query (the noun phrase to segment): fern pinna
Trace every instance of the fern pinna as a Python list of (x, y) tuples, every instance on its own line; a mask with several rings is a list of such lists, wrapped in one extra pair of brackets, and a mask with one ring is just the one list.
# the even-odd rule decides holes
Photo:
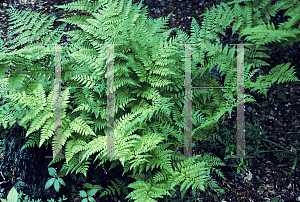
[[(120, 162), (124, 168), (123, 175), (132, 170), (132, 176), (137, 181), (128, 185), (133, 191), (126, 197), (137, 201), (156, 201), (179, 186), (183, 196), (189, 188), (203, 190), (209, 186), (215, 190), (221, 190), (209, 175), (213, 171), (224, 178), (220, 170), (212, 167), (225, 165), (221, 160), (208, 154), (186, 159), (174, 147), (184, 147), (184, 78), (185, 62), (185, 49), (181, 44), (199, 44), (192, 47), (192, 86), (219, 86), (218, 78), (209, 76), (209, 71), (218, 63), (218, 70), (226, 74), (224, 86), (236, 86), (236, 46), (222, 45), (217, 34), (225, 34), (224, 29), (233, 22), (233, 31), (240, 30), (241, 35), (250, 35), (259, 28), (269, 34), (276, 34), (274, 27), (262, 26), (263, 21), (259, 21), (258, 13), (262, 7), (258, 7), (253, 15), (249, 8), (236, 5), (232, 8), (227, 4), (218, 5), (204, 14), (201, 30), (195, 19), (192, 18), (191, 37), (179, 29), (165, 30), (165, 25), (171, 14), (164, 18), (152, 19), (146, 18), (147, 8), (141, 9), (141, 3), (132, 5), (131, 0), (103, 0), (94, 2), (78, 1), (55, 7), (69, 10), (84, 10), (93, 16), (79, 15), (61, 19), (64, 23), (53, 31), (49, 31), (56, 17), (9, 9), (13, 28), (17, 28), (11, 35), (21, 32), (20, 36), (6, 44), (16, 43), (8, 48), (16, 48), (29, 42), (34, 41), (17, 51), (0, 53), (1, 75), (2, 81), (7, 84), (8, 90), (1, 94), (5, 100), (1, 108), (0, 122), (5, 128), (17, 122), (22, 126), (28, 128), (26, 136), (32, 137), (23, 147), (45, 144), (52, 140), (54, 152), (54, 81), (53, 68), (55, 64), (53, 43), (58, 43), (63, 34), (73, 37), (69, 39), (70, 46), (62, 46), (62, 83), (68, 83), (68, 86), (85, 86), (83, 90), (68, 88), (62, 92), (62, 146), (66, 160), (59, 173), (61, 177), (73, 172), (87, 174), (92, 154), (97, 154), (94, 163), (98, 158), (100, 166), (110, 160), (114, 167)], [(212, 131), (222, 115), (236, 107), (236, 89), (208, 89), (198, 88), (193, 90), (192, 131), (193, 141), (208, 139), (209, 135), (218, 138)], [(107, 82), (107, 44), (123, 44), (114, 47), (115, 92), (116, 96), (114, 141), (117, 159), (101, 158), (107, 154), (106, 119), (106, 88), (93, 88), (99, 86), (105, 87)], [(249, 79), (258, 71), (257, 66), (270, 65), (259, 59), (251, 60), (245, 59), (245, 88), (256, 90), (266, 95), (269, 85), (275, 82), (297, 81), (292, 68), (288, 70), (290, 64), (281, 64), (272, 69), (269, 76), (259, 76), (256, 83)], [(276, 41), (266, 37), (258, 41), (253, 37), (247, 37), (254, 45), (250, 48), (245, 45), (245, 56), (250, 55), (259, 58), (267, 57), (263, 44)], [(14, 65), (20, 70), (26, 64), (28, 72), (24, 75), (17, 71), (13, 72), (11, 77), (5, 80), (5, 72), (9, 65)], [(287, 29), (276, 40), (281, 41), (287, 37), (300, 36), (296, 30)], [(78, 26), (77, 30), (64, 32), (63, 30), (67, 23)], [(252, 96), (246, 94), (244, 102), (255, 102)], [(167, 39), (172, 30), (177, 32), (176, 37)], [(53, 164), (64, 159), (56, 157), (49, 165)], [(201, 68), (196, 68), (196, 63), (200, 63)], [(3, 45), (1, 50), (8, 50)], [(291, 28), (290, 24), (283, 27)], [(240, 22), (236, 19), (246, 19)]]

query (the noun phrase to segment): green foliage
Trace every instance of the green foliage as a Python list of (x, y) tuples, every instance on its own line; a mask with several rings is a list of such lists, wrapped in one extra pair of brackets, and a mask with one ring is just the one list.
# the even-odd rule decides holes
[[(295, 145), (291, 146), (291, 150), (289, 150), (278, 144), (272, 141), (267, 139), (263, 139), (263, 141), (269, 142), (283, 149), (281, 150), (274, 150), (260, 151), (260, 153), (267, 152), (282, 152), (288, 154), (289, 154), (293, 155), (289, 157), (295, 157), (295, 159), (291, 170), (288, 176), (288, 180), (290, 178), (292, 174), (296, 167), (297, 163), (298, 157), (300, 157), (300, 153), (297, 155), (298, 152), (300, 152), (300, 147), (296, 147)], [(281, 159), (280, 160), (281, 162), (282, 155), (278, 155), (277, 158)], [(292, 147), (295, 146), (296, 148)]]
[[(291, 176), (297, 164), (297, 160), (299, 156), (297, 154), (300, 150), (297, 146), (297, 141), (294, 145), (290, 145), (291, 151), (285, 148), (272, 141), (262, 138), (266, 133), (263, 129), (262, 131), (260, 125), (255, 119), (253, 127), (251, 123), (247, 122), (245, 128), (246, 133), (245, 137), (246, 153), (249, 156), (253, 156), (257, 159), (262, 159), (265, 157), (261, 153), (272, 152), (283, 152), (281, 153), (273, 153), (281, 163), (285, 158), (291, 158), (295, 157), (293, 165), (288, 178)], [(209, 151), (219, 151), (214, 153), (216, 153), (218, 157), (223, 158), (227, 153), (227, 155), (224, 159), (228, 162), (228, 166), (237, 168), (236, 174), (242, 173), (243, 174), (246, 172), (248, 167), (252, 165), (252, 159), (245, 159), (241, 158), (240, 161), (237, 159), (228, 158), (231, 156), (236, 155), (236, 135), (235, 137), (236, 129), (235, 125), (232, 130), (228, 131), (226, 127), (227, 121), (222, 121), (220, 127), (222, 131), (220, 135), (221, 142), (220, 140), (216, 141), (213, 136), (206, 142), (205, 140), (202, 144), (203, 148)], [(269, 150), (273, 147), (269, 145), (264, 145), (262, 141), (269, 142), (283, 149), (281, 150)], [(266, 147), (268, 150), (260, 150)], [(287, 154), (291, 154), (291, 156), (287, 156)], [(240, 176), (239, 174), (235, 176)]]
[[(23, 197), (23, 193), (21, 190), (19, 194), (15, 188), (14, 186), (9, 192), (7, 198), (7, 200), (1, 199), (0, 198), (1, 202), (41, 202), (41, 199), (36, 200), (32, 199), (30, 200), (28, 196), (26, 195), (23, 200), (22, 197)], [(63, 194), (63, 198), (59, 198), (57, 202), (61, 202), (67, 200)], [(47, 202), (56, 202), (52, 197), (51, 199), (47, 199)], [(2, 193), (0, 193), (0, 196), (2, 196)]]
[[(250, 156), (255, 156), (253, 157), (257, 159), (261, 159), (264, 157), (260, 155), (259, 156), (259, 151), (262, 147), (261, 140), (262, 142), (262, 138), (266, 133), (266, 132), (262, 130), (260, 124), (256, 121), (254, 121), (254, 125), (250, 124), (251, 123), (246, 122), (245, 133), (245, 150), (247, 155)], [(241, 158), (239, 163), (238, 164), (238, 159), (234, 159), (230, 158), (230, 161), (229, 156), (236, 155), (236, 126), (234, 126), (234, 130), (231, 131), (230, 144), (227, 144), (226, 147), (225, 152), (222, 154), (227, 155), (225, 158), (229, 160), (229, 162), (228, 166), (235, 167), (237, 167), (237, 174), (241, 172), (244, 173), (247, 171), (247, 167), (252, 165), (252, 160), (254, 159), (245, 159)]]
[(1, 202), (17, 202), (18, 198), (18, 193), (14, 187), (9, 191), (7, 198), (7, 200), (1, 199)]
[[(63, 194), (63, 198), (60, 198), (60, 196), (57, 202), (60, 202), (67, 200), (67, 199)], [(52, 197), (49, 201), (49, 199), (47, 199), (47, 202), (56, 202)]]
[[(300, 2), (296, 0), (286, 1), (288, 0), (277, 0), (274, 5), (271, 3), (275, 2), (271, 0), (259, 1), (254, 1), (250, 0), (245, 1), (241, 0), (234, 0), (226, 5), (230, 6), (234, 5), (235, 14), (239, 20), (234, 27), (232, 34), (241, 27), (240, 37), (247, 35), (246, 40), (256, 41), (258, 45), (262, 45), (267, 43), (274, 42), (272, 49), (274, 50), (280, 46), (283, 46), (283, 51), (285, 51), (289, 46), (293, 46), (293, 43), (299, 41), (299, 37), (300, 31), (299, 32), (300, 25), (296, 28), (296, 24), (300, 19), (299, 13), (300, 9)], [(270, 16), (275, 17), (277, 13), (282, 10), (285, 10), (285, 14), (282, 16), (290, 16), (291, 18), (287, 21), (279, 24), (276, 30), (273, 23), (270, 24)], [(237, 3), (246, 2), (246, 5), (241, 6)]]
[(87, 192), (83, 190), (81, 190), (79, 195), (83, 198), (82, 201), (83, 202), (88, 202), (86, 201), (95, 202), (95, 199), (93, 197), (97, 192), (99, 190), (103, 189), (102, 187), (98, 185), (94, 185), (94, 187), (92, 184), (88, 183), (84, 183), (83, 186), (89, 189), (91, 189)]
[(49, 167), (48, 166), (48, 170), (49, 174), (54, 178), (51, 178), (47, 181), (45, 186), (45, 190), (49, 188), (50, 186), (54, 185), (55, 191), (58, 192), (59, 192), (60, 186), (60, 184), (66, 186), (65, 182), (60, 178), (57, 176), (55, 168)]
[(128, 190), (126, 189), (128, 189), (125, 185), (125, 184), (122, 180), (115, 178), (115, 182), (113, 181), (111, 181), (111, 182), (113, 186), (108, 185), (108, 187), (103, 191), (102, 192), (100, 196), (101, 197), (106, 195), (110, 195), (113, 196), (117, 194), (119, 195), (117, 196), (121, 196), (121, 193), (126, 193), (124, 194), (128, 195)]
[(277, 84), (277, 94), (278, 98), (282, 99), (282, 100), (286, 101), (287, 99), (284, 93), (283, 92), (279, 92), (284, 88), (282, 85)]
[[(228, 158), (231, 156), (236, 155), (236, 125), (233, 126), (232, 130), (228, 130), (227, 124), (226, 120), (220, 122), (219, 130), (219, 134), (215, 135), (219, 137), (218, 139), (211, 136), (208, 140), (201, 142), (201, 147), (207, 151), (212, 152), (217, 155), (220, 159), (225, 159), (227, 166), (232, 167), (237, 167), (237, 174), (246, 172), (248, 167), (252, 165), (253, 159), (248, 158), (246, 159), (240, 158), (242, 159), (238, 159)], [(263, 148), (262, 140), (266, 132), (262, 130), (260, 124), (255, 120), (253, 125), (247, 121), (245, 124), (245, 151), (247, 156), (254, 156), (254, 158), (259, 159), (265, 158), (263, 154), (262, 156), (259, 151)]]
[[(192, 21), (191, 36), (176, 28), (165, 30), (165, 25), (172, 13), (164, 18), (146, 19), (147, 8), (141, 9), (142, 3), (132, 5), (132, 0), (104, 0), (95, 2), (79, 1), (55, 7), (65, 9), (70, 12), (74, 10), (82, 10), (93, 16), (78, 15), (58, 20), (65, 22), (54, 31), (49, 30), (56, 16), (48, 16), (12, 9), (8, 9), (14, 30), (11, 35), (21, 32), (22, 34), (6, 44), (16, 43), (9, 48), (24, 47), (9, 53), (5, 51), (6, 46), (1, 46), (0, 61), (0, 76), (4, 79), (8, 65), (15, 65), (20, 71), (26, 64), (28, 70), (25, 75), (19, 71), (15, 71), (7, 80), (7, 89), (0, 95), (7, 101), (1, 107), (0, 122), (4, 129), (17, 123), (27, 129), (26, 137), (32, 138), (22, 148), (52, 143), (53, 153), (61, 146), (65, 161), (59, 173), (47, 181), (45, 188), (49, 188), (53, 183), (56, 190), (64, 183), (60, 177), (73, 173), (82, 173), (86, 177), (90, 162), (95, 153), (94, 161), (99, 160), (98, 166), (110, 161), (115, 165), (120, 162), (124, 168), (123, 174), (132, 171), (131, 177), (137, 180), (127, 186), (133, 190), (125, 197), (137, 201), (155, 201), (179, 187), (183, 197), (189, 188), (202, 191), (209, 187), (215, 190), (222, 191), (209, 175), (213, 170), (222, 178), (221, 170), (212, 167), (225, 165), (219, 158), (208, 155), (198, 156), (192, 158), (176, 160), (175, 156), (183, 156), (175, 148), (184, 146), (184, 115), (185, 91), (184, 87), (185, 49), (181, 44), (192, 44), (192, 67), (193, 77), (192, 86), (219, 86), (219, 80), (208, 73), (216, 65), (226, 76), (224, 86), (237, 86), (236, 47), (221, 44), (217, 34), (223, 34), (226, 27), (233, 23), (233, 33), (239, 30), (241, 35), (249, 35), (247, 43), (253, 43), (252, 47), (245, 47), (245, 54), (255, 58), (267, 58), (265, 44), (297, 37), (300, 33), (285, 24), (282, 30), (274, 30), (274, 25), (263, 25), (256, 14), (252, 15), (251, 9), (237, 5), (233, 8), (226, 4), (218, 5), (202, 15), (203, 19), (201, 30), (194, 17)], [(203, 141), (211, 138), (225, 140), (212, 132), (219, 120), (226, 112), (230, 113), (236, 105), (236, 89), (199, 89), (193, 89), (192, 130), (193, 141)], [(257, 66), (270, 65), (260, 59), (245, 59), (244, 76), (245, 87), (253, 91), (258, 90), (266, 96), (270, 84), (299, 81), (294, 75), (293, 67), (289, 69), (290, 63), (278, 65), (271, 70), (268, 76), (258, 76), (256, 83), (249, 80), (258, 71)], [(54, 46), (64, 34), (71, 36), (68, 46), (61, 46), (62, 62), (62, 83), (66, 83), (70, 86), (80, 86), (87, 87), (80, 91), (69, 88), (62, 91), (62, 123), (61, 144), (57, 144), (54, 134), (54, 96), (59, 96), (54, 89), (53, 69), (55, 65)], [(116, 96), (115, 108), (114, 149), (117, 158), (102, 158), (108, 155), (106, 122), (107, 112), (107, 96), (104, 88), (93, 88), (97, 86), (105, 87), (110, 74), (107, 70), (108, 55), (107, 44), (114, 44), (114, 89)], [(96, 190), (89, 192), (80, 192), (85, 199), (91, 201)], [(64, 32), (63, 30), (67, 23), (78, 26), (77, 30)], [(105, 193), (121, 190), (114, 184)], [(245, 102), (255, 102), (252, 96), (245, 94)], [(294, 5), (280, 4), (272, 12), (284, 7), (289, 8)], [(64, 158), (53, 158), (49, 166), (62, 160)], [(177, 32), (176, 37), (167, 39), (173, 29)], [(257, 40), (258, 31), (264, 37)], [(266, 4), (262, 3), (257, 8), (265, 8)], [(196, 63), (200, 63), (201, 68), (196, 68)], [(5, 84), (3, 79), (0, 84)], [(30, 41), (34, 42), (26, 45)]]

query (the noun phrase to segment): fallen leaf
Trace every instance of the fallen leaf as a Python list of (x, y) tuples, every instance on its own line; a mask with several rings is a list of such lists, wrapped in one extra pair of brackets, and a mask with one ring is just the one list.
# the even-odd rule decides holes
[(246, 172), (246, 177), (244, 177), (244, 181), (247, 181), (245, 180), (250, 181), (252, 180), (252, 176), (253, 176), (251, 172), (249, 170), (247, 174)]

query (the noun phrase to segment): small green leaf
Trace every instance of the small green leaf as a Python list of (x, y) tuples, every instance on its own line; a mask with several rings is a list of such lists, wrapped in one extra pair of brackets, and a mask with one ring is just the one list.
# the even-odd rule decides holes
[(84, 183), (83, 185), (84, 187), (89, 189), (93, 188), (93, 185), (89, 183)]
[(45, 190), (49, 188), (51, 185), (52, 187), (53, 182), (54, 184), (55, 178), (53, 178), (49, 179), (46, 183), (45, 188)]
[(87, 193), (83, 190), (81, 190), (80, 192), (79, 190), (80, 197), (87, 197)]
[(58, 192), (59, 192), (60, 187), (59, 182), (57, 179), (54, 181), (54, 187), (57, 193)]
[(49, 175), (55, 177), (55, 168), (51, 167), (48, 168)]
[(103, 189), (100, 185), (94, 185), (94, 187), (92, 188), (100, 190)]
[(17, 202), (18, 198), (18, 193), (14, 187), (9, 191), (7, 198), (7, 201), (10, 202)]
[(282, 99), (284, 101), (288, 100), (287, 99), (284, 93), (280, 92), (277, 92), (277, 94), (278, 98)]
[(57, 179), (59, 182), (61, 184), (65, 186), (66, 186), (64, 181), (60, 178), (57, 178)]
[(297, 160), (298, 156), (296, 156), (293, 166), (289, 174), (288, 179), (290, 178), (292, 174), (295, 169), (297, 162)]
[(237, 169), (237, 174), (240, 173), (240, 169), (241, 170), (239, 166)]
[(259, 151), (258, 153), (271, 152), (281, 152), (279, 151), (287, 152), (284, 150), (269, 150), (265, 151)]
[[(266, 139), (261, 139), (263, 140), (271, 143), (276, 145), (276, 146), (280, 147), (285, 150), (285, 151), (289, 153), (289, 150), (274, 142), (270, 140)], [(280, 151), (279, 149), (278, 151)]]
[(285, 87), (279, 84), (277, 84), (277, 90), (278, 92), (284, 88)]
[(88, 196), (92, 196), (96, 194), (98, 190), (99, 189), (92, 189), (87, 192)]
[(88, 200), (91, 202), (95, 202), (95, 199), (92, 197), (88, 197)]
[(244, 162), (242, 158), (241, 161), (239, 165), (240, 166), (244, 165)]

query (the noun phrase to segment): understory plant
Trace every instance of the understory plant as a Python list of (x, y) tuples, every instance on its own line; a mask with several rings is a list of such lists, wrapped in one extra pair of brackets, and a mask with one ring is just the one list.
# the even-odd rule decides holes
[[(236, 177), (241, 178), (242, 176), (238, 174), (245, 174), (249, 167), (253, 165), (253, 158), (242, 158), (238, 159), (229, 157), (236, 155), (236, 125), (234, 125), (232, 129), (228, 129), (228, 124), (226, 120), (222, 120), (218, 128), (218, 134), (209, 138), (201, 143), (200, 148), (205, 150), (205, 151), (214, 153), (218, 157), (221, 159), (224, 159), (227, 166), (236, 168), (236, 174), (235, 172)], [(245, 148), (246, 156), (252, 156), (257, 159), (263, 159), (264, 155), (260, 154), (260, 151), (263, 147), (262, 142), (263, 138), (266, 133), (265, 131), (261, 129), (260, 123), (255, 120), (254, 119), (254, 123), (245, 122)]]
[[(288, 180), (290, 178), (296, 167), (297, 163), (298, 157), (300, 157), (300, 148), (295, 145), (296, 143), (293, 145), (288, 145), (292, 148), (290, 150), (270, 140), (266, 139), (261, 139), (264, 141), (269, 142), (283, 149), (281, 150), (271, 150), (263, 151), (259, 151), (259, 153), (272, 152), (282, 152), (286, 154), (290, 154), (290, 156), (283, 155), (287, 158), (294, 158), (293, 166), (292, 167), (288, 176)], [(299, 155), (298, 153), (299, 151)]]
[(83, 190), (82, 189), (79, 193), (80, 197), (83, 197), (82, 202), (89, 202), (87, 201), (94, 202), (95, 200), (93, 196), (98, 192), (96, 191), (98, 191), (104, 188), (102, 188), (102, 187), (98, 185), (94, 185), (94, 187), (92, 184), (88, 183), (84, 183), (83, 185), (84, 187), (90, 189), (87, 192)]
[[(261, 155), (259, 153), (262, 147), (262, 143), (261, 142), (263, 138), (266, 133), (263, 129), (262, 131), (260, 124), (255, 119), (253, 126), (251, 123), (247, 122), (244, 124), (246, 125), (245, 130), (245, 146), (246, 156), (254, 156), (252, 157), (258, 159), (262, 159), (265, 157)], [(236, 139), (234, 145), (231, 138), (231, 143), (231, 144), (227, 144), (226, 143), (226, 148), (224, 154), (225, 155), (226, 155), (224, 159), (228, 162), (228, 166), (237, 168), (237, 170), (236, 174), (245, 174), (249, 167), (253, 165), (253, 160), (252, 158), (248, 158), (242, 159), (244, 158), (236, 159), (230, 158), (230, 156), (236, 155)], [(231, 136), (232, 137), (233, 137), (236, 132), (236, 124), (231, 132)], [(226, 136), (229, 138), (230, 140), (230, 136)], [(225, 130), (225, 135), (226, 133), (226, 128)]]
[[(3, 199), (0, 198), (1, 201), (2, 202), (41, 202), (41, 199), (36, 200), (32, 199), (30, 200), (28, 196), (26, 195), (23, 200), (22, 196), (23, 198), (23, 193), (21, 190), (19, 194), (15, 188), (16, 187), (12, 187), (9, 192), (7, 198), (7, 200)], [(57, 202), (61, 202), (67, 200), (63, 194), (63, 198), (59, 198)], [(52, 197), (51, 199), (47, 199), (47, 202), (56, 202)], [(0, 192), (0, 197), (2, 196), (1, 194)]]
[(60, 186), (61, 185), (67, 186), (66, 185), (62, 178), (61, 178), (57, 176), (55, 168), (51, 167), (48, 167), (48, 170), (49, 174), (53, 177), (51, 178), (47, 181), (45, 186), (45, 190), (52, 186), (53, 185), (55, 189), (56, 192), (59, 192)]
[[(61, 178), (71, 173), (81, 173), (86, 177), (91, 160), (99, 161), (98, 166), (111, 162), (110, 171), (120, 164), (123, 168), (122, 178), (126, 174), (135, 181), (127, 185), (130, 191), (124, 200), (144, 201), (156, 201), (179, 188), (183, 198), (188, 189), (203, 191), (209, 187), (217, 192), (220, 188), (209, 174), (215, 172), (224, 179), (223, 173), (215, 166), (226, 166), (221, 159), (209, 154), (197, 155), (192, 158), (187, 158), (175, 148), (184, 146), (184, 137), (185, 71), (187, 52), (191, 51), (192, 86), (219, 86), (219, 79), (208, 73), (218, 64), (217, 71), (226, 74), (224, 86), (237, 86), (237, 69), (236, 46), (223, 45), (217, 34), (225, 35), (224, 29), (232, 23), (232, 34), (239, 30), (240, 37), (247, 36), (242, 42), (253, 43), (251, 47), (245, 46), (244, 80), (245, 88), (262, 93), (266, 96), (271, 84), (292, 81), (299, 81), (289, 63), (277, 65), (265, 76), (260, 75), (255, 83), (249, 79), (258, 71), (257, 66), (270, 65), (258, 58), (269, 57), (264, 51), (269, 50), (264, 44), (289, 40), (298, 40), (299, 32), (290, 26), (296, 21), (291, 21), (281, 24), (278, 30), (274, 30), (274, 25), (268, 23), (267, 17), (261, 17), (261, 10), (267, 10), (265, 2), (251, 7), (226, 4), (218, 5), (201, 16), (203, 20), (201, 28), (193, 17), (190, 37), (182, 30), (175, 28), (165, 31), (165, 25), (172, 13), (164, 18), (152, 19), (146, 17), (148, 7), (141, 9), (142, 3), (132, 5), (132, 0), (103, 0), (94, 2), (78, 1), (55, 7), (65, 9), (70, 12), (74, 10), (81, 10), (91, 15), (77, 15), (57, 20), (65, 22), (54, 30), (50, 30), (56, 16), (8, 9), (13, 30), (9, 37), (22, 32), (12, 40), (0, 46), (0, 73), (2, 84), (9, 89), (2, 92), (3, 104), (0, 108), (0, 123), (6, 128), (17, 122), (21, 126), (27, 129), (26, 137), (32, 138), (21, 148), (46, 145), (51, 145), (54, 152), (59, 148), (54, 135), (55, 118), (54, 113), (54, 97), (61, 96), (62, 124), (61, 140), (62, 152), (66, 158), (55, 158), (50, 162), (49, 166), (63, 160), (65, 161), (57, 176)], [(203, 141), (212, 136), (212, 132), (219, 120), (226, 112), (230, 113), (237, 105), (235, 88), (212, 89), (194, 88), (192, 97), (193, 103), (191, 119), (193, 128), (192, 133), (194, 147), (196, 141)], [(68, 87), (59, 95), (54, 85), (55, 46), (61, 39), (62, 35), (70, 35), (69, 45), (61, 46), (62, 83), (68, 83)], [(108, 158), (107, 141), (109, 133), (106, 129), (108, 113), (106, 107), (109, 103), (107, 91), (115, 92), (114, 129), (114, 146), (115, 158)], [(292, 10), (296, 1), (281, 3), (271, 11), (277, 12), (283, 9), (289, 9), (292, 17), (297, 16), (297, 11)], [(5, 72), (10, 64), (17, 70), (23, 70), (26, 64), (28, 71), (12, 71), (11, 76), (6, 78)], [(71, 31), (63, 31), (67, 23), (76, 25), (79, 29)], [(107, 84), (113, 72), (114, 86), (111, 90)], [(245, 102), (255, 102), (254, 97), (245, 94)], [(114, 57), (114, 72), (107, 69)], [(176, 31), (176, 37), (168, 38), (172, 30)], [(73, 86), (85, 87), (82, 91)], [(191, 48), (183, 44), (192, 44)], [(113, 46), (113, 54), (109, 52)], [(197, 64), (202, 67), (196, 69)], [(250, 60), (246, 56), (254, 58)]]

